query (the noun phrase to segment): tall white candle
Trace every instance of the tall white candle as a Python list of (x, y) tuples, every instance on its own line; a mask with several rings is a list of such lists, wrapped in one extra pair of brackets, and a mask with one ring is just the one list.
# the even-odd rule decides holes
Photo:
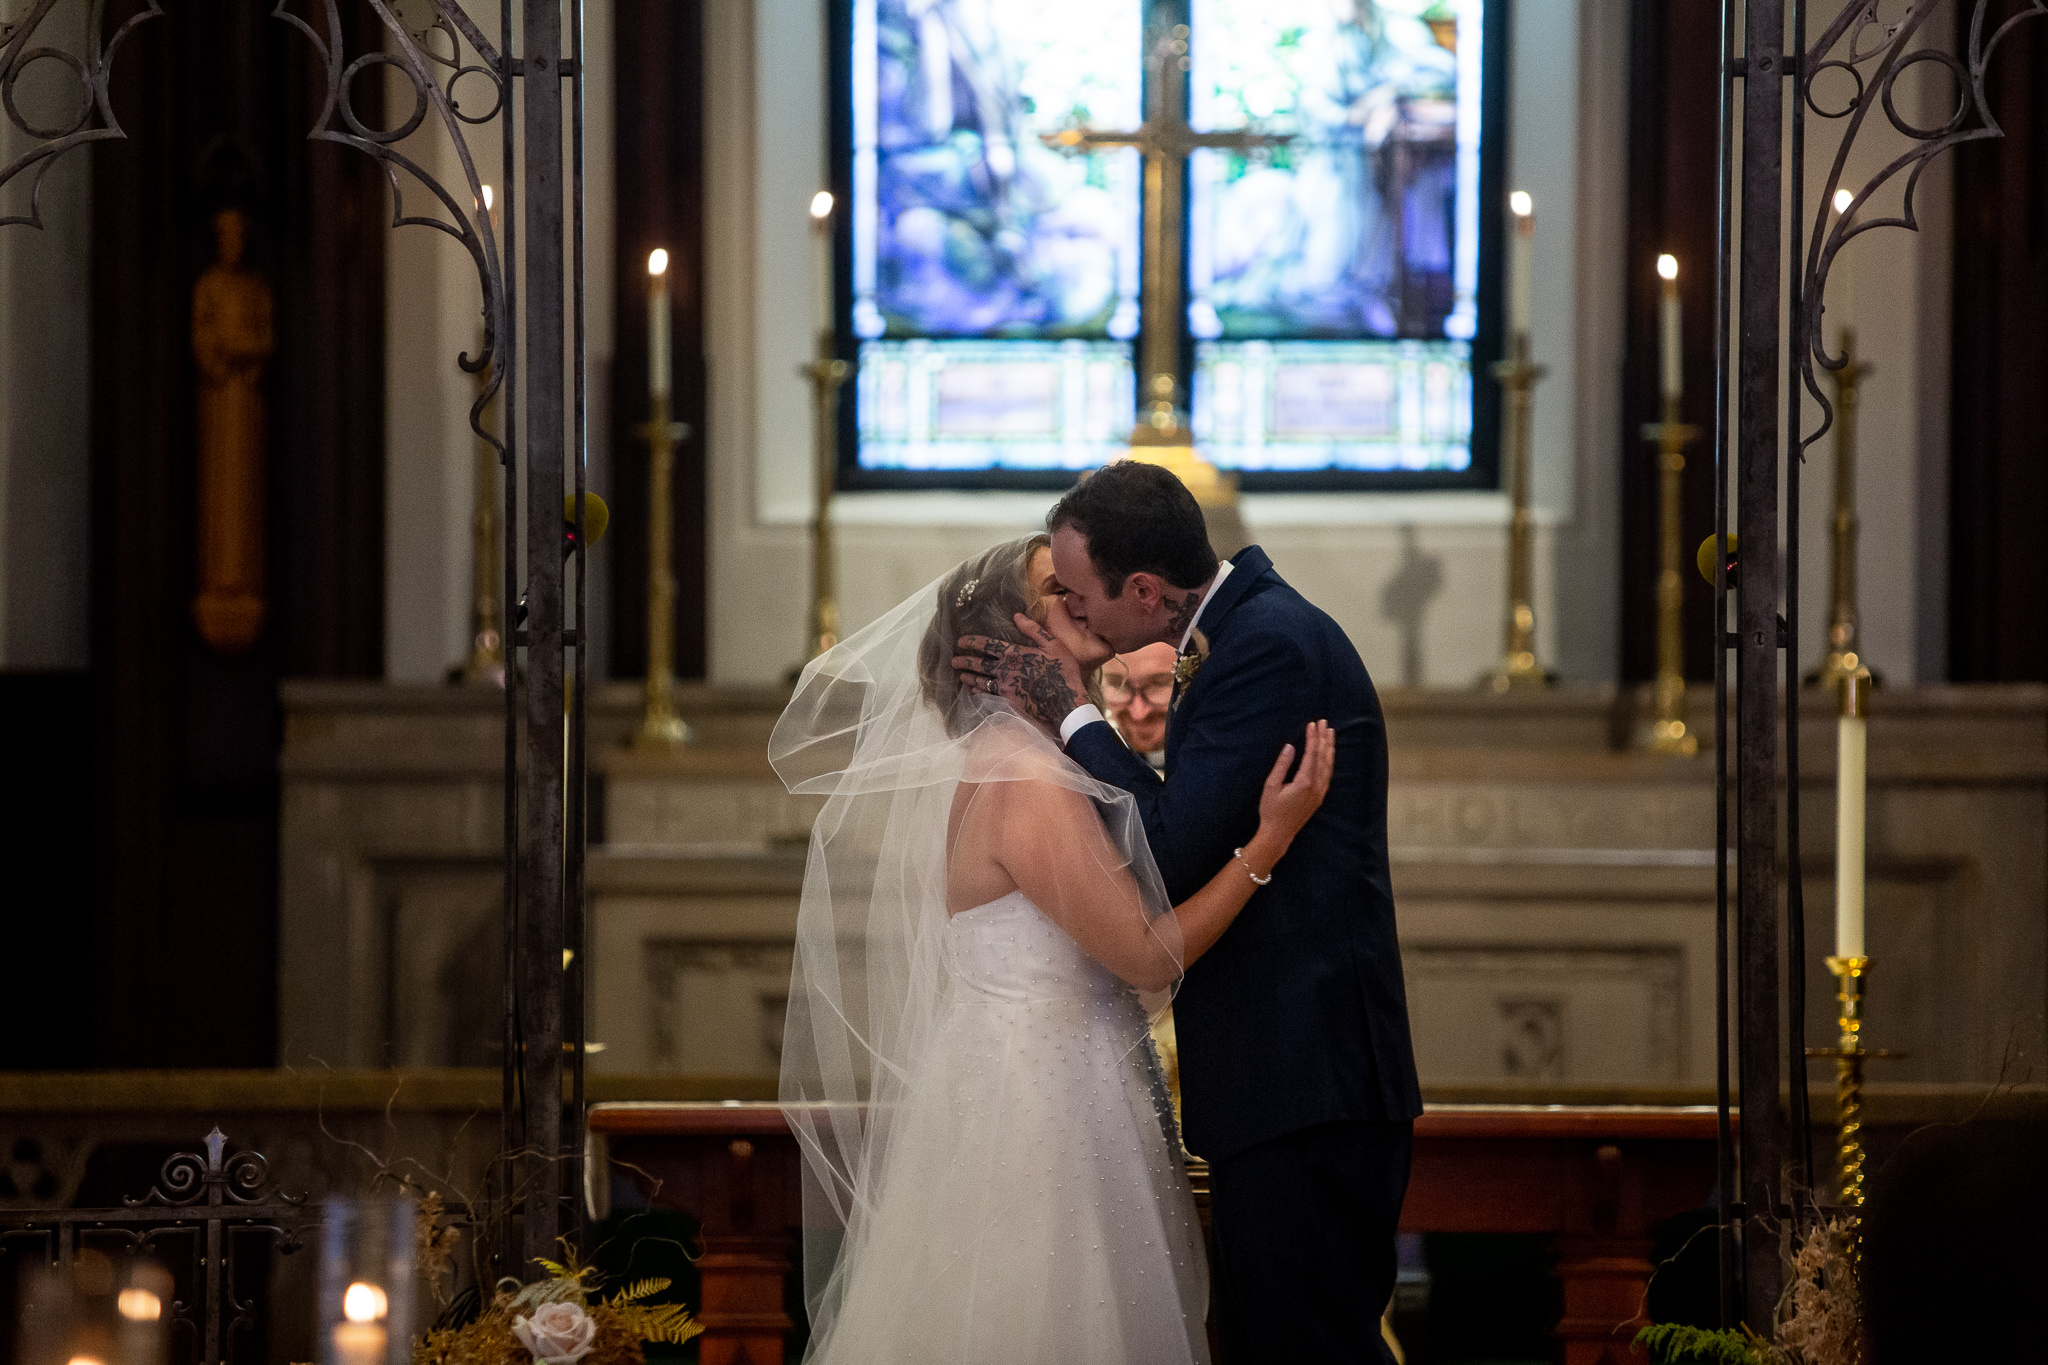
[(834, 331), (832, 232), (833, 195), (828, 191), (821, 190), (814, 195), (810, 207), (812, 238), (814, 301), (814, 330), (822, 337)]
[[(1854, 252), (1850, 245), (1843, 245), (1837, 252), (1830, 270), (1830, 281), (1823, 300), (1824, 318), (1834, 323), (1838, 333), (1853, 328), (1852, 306), (1855, 292)], [(1838, 189), (1832, 203), (1838, 218), (1846, 214), (1854, 202), (1855, 195), (1848, 189)]]
[(1657, 266), (1662, 282), (1660, 309), (1661, 355), (1661, 396), (1666, 400), (1678, 400), (1682, 395), (1682, 364), (1681, 305), (1678, 287), (1678, 263), (1674, 255), (1664, 254), (1658, 257)]
[(1510, 206), (1513, 218), (1509, 247), (1509, 337), (1525, 336), (1531, 331), (1532, 297), (1532, 271), (1531, 252), (1534, 228), (1533, 199), (1526, 191), (1515, 191), (1510, 196)]
[[(1836, 955), (1844, 958), (1865, 956), (1865, 852), (1867, 723), (1860, 704), (1847, 705), (1838, 721), (1838, 774), (1836, 864)], [(1852, 688), (1867, 688), (1867, 682), (1852, 679), (1847, 685)]]
[(670, 297), (667, 273), (669, 258), (666, 250), (657, 248), (650, 253), (648, 262), (649, 288), (648, 325), (649, 329), (648, 368), (649, 393), (652, 399), (666, 399), (671, 391), (671, 330)]

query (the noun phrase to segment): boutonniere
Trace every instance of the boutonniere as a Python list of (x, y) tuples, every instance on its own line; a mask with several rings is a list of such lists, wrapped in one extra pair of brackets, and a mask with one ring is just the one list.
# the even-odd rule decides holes
[(1177, 657), (1174, 669), (1174, 693), (1169, 710), (1177, 707), (1181, 697), (1206, 660), (1210, 651), (1206, 636), (1197, 628), (1192, 632), (1188, 649)]

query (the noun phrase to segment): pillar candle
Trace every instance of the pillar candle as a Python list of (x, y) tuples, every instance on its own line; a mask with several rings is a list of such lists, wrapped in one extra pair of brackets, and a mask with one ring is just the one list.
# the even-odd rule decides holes
[(650, 255), (648, 264), (649, 280), (648, 325), (649, 329), (648, 376), (650, 397), (657, 400), (666, 399), (671, 392), (671, 332), (670, 297), (667, 277), (668, 253), (658, 247)]
[(830, 192), (821, 190), (813, 198), (810, 208), (811, 217), (814, 331), (822, 337), (834, 331), (832, 242), (832, 216), (834, 197)]
[[(1836, 955), (1844, 958), (1865, 956), (1865, 818), (1867, 722), (1859, 706), (1852, 706), (1838, 719), (1838, 782), (1836, 860)], [(1846, 685), (1854, 689), (1859, 684), (1853, 680)]]
[(1662, 282), (1660, 309), (1661, 357), (1661, 396), (1666, 400), (1678, 400), (1682, 395), (1682, 366), (1681, 305), (1678, 287), (1678, 264), (1675, 257), (1665, 253), (1658, 258), (1658, 269)]
[[(1838, 249), (1830, 270), (1830, 278), (1823, 302), (1824, 316), (1835, 324), (1839, 333), (1853, 328), (1852, 307), (1855, 290), (1852, 244), (1846, 243)], [(1838, 217), (1846, 214), (1854, 202), (1854, 194), (1846, 189), (1839, 189), (1832, 202)]]
[(386, 1327), (373, 1322), (345, 1322), (334, 1327), (333, 1338), (336, 1359), (343, 1365), (383, 1365), (387, 1354), (388, 1334)]
[(1531, 329), (1532, 268), (1531, 257), (1534, 223), (1532, 197), (1524, 191), (1516, 191), (1509, 198), (1514, 221), (1510, 241), (1509, 264), (1509, 337), (1528, 335)]

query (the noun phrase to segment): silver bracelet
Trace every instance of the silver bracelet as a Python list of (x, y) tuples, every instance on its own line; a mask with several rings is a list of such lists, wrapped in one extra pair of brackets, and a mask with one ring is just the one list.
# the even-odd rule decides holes
[(1245, 868), (1252, 881), (1259, 886), (1268, 885), (1272, 880), (1272, 873), (1261, 877), (1244, 858), (1244, 849), (1240, 847), (1234, 850), (1234, 856)]

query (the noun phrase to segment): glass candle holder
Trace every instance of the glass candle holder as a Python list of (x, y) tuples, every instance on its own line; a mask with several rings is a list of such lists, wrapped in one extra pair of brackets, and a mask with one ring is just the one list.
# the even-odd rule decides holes
[(330, 1199), (325, 1206), (322, 1231), (316, 1334), (322, 1365), (407, 1365), (411, 1356), (415, 1294), (414, 1269), (414, 1205), (401, 1199)]

